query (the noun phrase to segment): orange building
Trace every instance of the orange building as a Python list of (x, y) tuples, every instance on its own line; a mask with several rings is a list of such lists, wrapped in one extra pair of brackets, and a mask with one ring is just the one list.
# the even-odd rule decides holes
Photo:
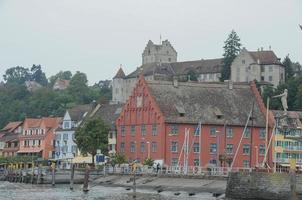
[(60, 122), (61, 122), (61, 118), (48, 117), (46, 118), (41, 118), (37, 119), (31, 118), (26, 118), (24, 121), (22, 134), (19, 136), (20, 142), (20, 149), (18, 152), (19, 155), (36, 155), (41, 157), (45, 159), (49, 159), (54, 157), (54, 130), (58, 127)]

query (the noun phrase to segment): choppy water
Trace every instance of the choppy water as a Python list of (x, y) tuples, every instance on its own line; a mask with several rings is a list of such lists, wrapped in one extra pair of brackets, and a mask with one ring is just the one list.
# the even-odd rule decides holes
[[(15, 183), (4, 182), (0, 182), (0, 200), (66, 200), (124, 200), (133, 199), (131, 193), (124, 188), (116, 187), (111, 187), (97, 186), (91, 187), (89, 193), (83, 193), (82, 190), (81, 185), (75, 185), (74, 190), (70, 192), (69, 185), (57, 185), (53, 187), (49, 185), (35, 185)], [(195, 196), (189, 197), (188, 193), (180, 191), (180, 195), (175, 197), (174, 192), (165, 191), (159, 194), (157, 192), (149, 190), (141, 190), (137, 189), (137, 200), (181, 200), (185, 199), (192, 200), (214, 200), (215, 198), (209, 193), (196, 194)]]

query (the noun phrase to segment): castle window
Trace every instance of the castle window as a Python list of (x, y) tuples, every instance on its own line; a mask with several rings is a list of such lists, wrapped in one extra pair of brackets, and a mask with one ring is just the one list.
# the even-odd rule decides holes
[(242, 60), (242, 64), (245, 64), (245, 60)]

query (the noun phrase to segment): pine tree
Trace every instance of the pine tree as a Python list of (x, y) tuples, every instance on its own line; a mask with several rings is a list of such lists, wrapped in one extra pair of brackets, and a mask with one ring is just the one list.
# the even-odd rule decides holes
[(223, 48), (224, 50), (223, 58), (224, 56), (223, 64), (223, 68), (221, 74), (221, 81), (227, 80), (230, 79), (231, 70), (230, 68), (233, 61), (236, 57), (239, 54), (241, 45), (239, 36), (237, 34), (233, 29), (224, 43), (225, 44)]
[(282, 63), (285, 67), (285, 80), (289, 80), (294, 74), (293, 68), (293, 64), (290, 58), (289, 59), (289, 55), (287, 55), (284, 59)]

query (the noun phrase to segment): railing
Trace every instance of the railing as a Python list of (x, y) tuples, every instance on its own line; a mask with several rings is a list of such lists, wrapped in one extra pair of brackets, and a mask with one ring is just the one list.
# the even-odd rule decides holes
[[(290, 158), (277, 158), (274, 160), (276, 163), (280, 163), (289, 164), (290, 160)], [(302, 164), (302, 159), (296, 159), (296, 163), (301, 164)]]
[(289, 151), (302, 151), (302, 146), (284, 146), (283, 149)]

